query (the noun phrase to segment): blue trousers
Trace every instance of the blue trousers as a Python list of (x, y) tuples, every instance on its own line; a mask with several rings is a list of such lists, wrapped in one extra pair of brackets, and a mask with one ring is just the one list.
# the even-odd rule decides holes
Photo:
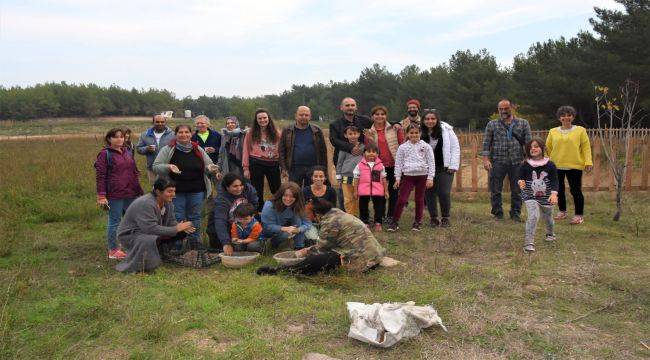
[[(271, 246), (276, 249), (281, 243), (287, 241), (289, 237), (288, 233), (282, 231), (274, 232), (265, 230), (264, 233), (265, 239), (271, 240)], [(297, 248), (303, 248), (305, 245), (305, 233), (298, 233), (293, 237), (294, 247)]]
[(201, 213), (204, 202), (204, 192), (199, 192), (197, 193), (176, 193), (176, 197), (172, 200), (174, 207), (176, 220), (179, 222), (184, 221), (191, 221), (196, 230), (197, 231), (187, 236), (192, 242), (196, 243), (200, 242), (201, 220)]
[(110, 208), (109, 213), (107, 229), (107, 246), (110, 251), (118, 247), (116, 236), (118, 227), (121, 221), (122, 216), (130, 205), (136, 198), (130, 198), (128, 199), (109, 199), (108, 202)]

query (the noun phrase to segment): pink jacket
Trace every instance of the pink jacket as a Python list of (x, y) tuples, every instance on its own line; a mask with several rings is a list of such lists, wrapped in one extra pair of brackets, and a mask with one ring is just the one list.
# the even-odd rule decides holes
[(384, 196), (384, 187), (383, 187), (381, 175), (384, 170), (384, 167), (381, 160), (377, 157), (372, 170), (364, 157), (358, 165), (360, 177), (359, 178), (358, 192), (359, 196)]

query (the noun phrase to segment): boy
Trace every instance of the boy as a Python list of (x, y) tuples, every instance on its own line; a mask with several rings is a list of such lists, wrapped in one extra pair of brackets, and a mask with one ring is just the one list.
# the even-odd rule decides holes
[[(340, 150), (336, 167), (336, 176), (339, 181), (343, 194), (345, 211), (350, 214), (358, 217), (358, 202), (354, 194), (353, 176), (353, 172), (355, 168), (359, 163), (363, 157), (363, 155), (356, 156), (346, 151)], [(359, 145), (362, 155), (364, 150), (364, 145), (359, 143), (360, 131), (356, 126), (347, 126), (344, 131), (344, 136), (351, 145), (355, 146)]]
[(261, 236), (263, 228), (261, 224), (255, 219), (254, 215), (256, 211), (256, 207), (252, 204), (248, 203), (242, 203), (236, 207), (233, 214), (234, 216), (234, 221), (231, 227), (231, 241), (235, 251), (247, 251), (262, 252), (263, 248), (263, 240)]

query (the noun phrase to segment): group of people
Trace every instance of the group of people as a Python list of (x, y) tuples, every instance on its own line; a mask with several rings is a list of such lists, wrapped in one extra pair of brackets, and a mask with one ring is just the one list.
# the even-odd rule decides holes
[[(452, 126), (442, 120), (436, 109), (422, 109), (419, 101), (413, 98), (407, 102), (407, 117), (397, 122), (388, 122), (388, 109), (380, 104), (372, 108), (369, 117), (358, 114), (356, 100), (345, 97), (340, 106), (342, 117), (329, 125), (329, 139), (334, 149), (333, 159), (338, 185), (335, 189), (329, 181), (327, 147), (322, 129), (311, 122), (311, 109), (300, 105), (295, 112), (295, 122), (280, 131), (267, 109), (257, 109), (250, 129), (242, 129), (236, 117), (228, 117), (221, 132), (210, 128), (210, 119), (202, 114), (194, 119), (195, 129), (185, 124), (170, 129), (163, 115), (154, 115), (151, 128), (141, 134), (137, 145), (131, 145), (129, 130), (117, 128), (109, 130), (104, 138), (106, 146), (100, 151), (95, 162), (98, 204), (108, 210), (107, 242), (109, 258), (123, 260), (116, 268), (121, 271), (150, 270), (160, 265), (159, 245), (164, 242), (179, 250), (184, 238), (192, 249), (202, 246), (200, 235), (202, 211), (208, 212), (207, 232), (211, 251), (223, 251), (227, 256), (236, 251), (262, 251), (268, 243), (274, 248), (289, 242), (300, 256), (309, 256), (300, 271), (313, 272), (314, 267), (327, 268), (344, 264), (363, 271), (376, 266), (385, 252), (371, 233), (384, 230), (395, 232), (414, 190), (415, 215), (411, 230), (421, 230), (425, 205), (429, 213), (431, 226), (450, 227), (451, 189), (455, 172), (460, 169), (460, 145)], [(505, 176), (509, 176), (512, 191), (510, 217), (518, 222), (523, 199), (529, 214), (526, 226), (525, 250), (534, 251), (533, 235), (539, 214), (547, 221), (547, 240), (554, 241), (552, 206), (559, 202), (560, 211), (555, 220), (567, 218), (564, 178), (568, 178), (577, 213), (571, 222), (577, 224), (583, 221), (584, 202), (580, 188), (582, 171), (591, 168), (590, 144), (584, 128), (572, 124), (576, 114), (572, 107), (562, 106), (557, 114), (563, 125), (551, 130), (545, 142), (532, 138), (528, 121), (514, 117), (510, 101), (502, 100), (498, 105), (499, 119), (490, 121), (486, 128), (483, 149), (484, 165), (488, 172), (493, 216), (503, 218), (501, 190)], [(134, 152), (146, 156), (148, 179), (153, 191), (143, 196)], [(265, 202), (265, 179), (271, 194)], [(370, 201), (374, 206), (370, 217)]]

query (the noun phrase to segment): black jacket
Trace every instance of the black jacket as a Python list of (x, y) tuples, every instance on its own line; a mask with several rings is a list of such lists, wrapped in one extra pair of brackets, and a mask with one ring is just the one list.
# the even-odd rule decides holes
[(363, 115), (355, 115), (352, 122), (347, 121), (344, 116), (329, 125), (329, 136), (330, 142), (334, 148), (334, 154), (333, 161), (336, 166), (338, 158), (338, 152), (342, 150), (348, 152), (349, 152), (354, 148), (344, 136), (344, 131), (347, 126), (354, 125), (361, 131), (361, 135), (359, 139), (359, 143), (364, 143), (363, 130), (368, 129), (372, 126), (373, 123), (370, 118)]

